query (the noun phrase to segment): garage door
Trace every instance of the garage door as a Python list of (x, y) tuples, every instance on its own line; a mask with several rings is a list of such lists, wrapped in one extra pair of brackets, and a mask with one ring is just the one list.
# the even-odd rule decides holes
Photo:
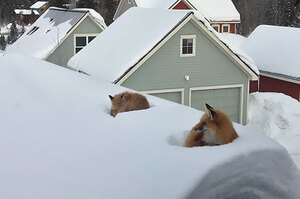
[(201, 110), (205, 110), (205, 103), (207, 103), (213, 107), (217, 109), (219, 109), (226, 113), (231, 119), (232, 120), (236, 122), (241, 122), (241, 101), (242, 87), (221, 88), (215, 87), (211, 87), (213, 88), (207, 88), (203, 89), (199, 88), (191, 89), (190, 96), (190, 103), (191, 107)]
[(183, 104), (183, 89), (171, 89), (169, 90), (159, 90), (149, 91), (145, 91), (143, 92), (160, 98), (161, 98), (174, 102), (181, 104)]

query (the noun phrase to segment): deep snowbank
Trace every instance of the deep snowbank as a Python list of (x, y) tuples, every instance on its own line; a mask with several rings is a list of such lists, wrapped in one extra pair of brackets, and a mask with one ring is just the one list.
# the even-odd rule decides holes
[(286, 95), (279, 93), (251, 93), (249, 100), (249, 122), (248, 126), (252, 127), (257, 131), (262, 133), (276, 140), (286, 148), (297, 165), (300, 169), (300, 147), (299, 149), (300, 141), (300, 103), (296, 100)]
[(147, 110), (119, 114), (115, 119), (108, 114), (110, 105), (109, 94), (113, 95), (127, 89), (102, 81), (93, 79), (89, 77), (46, 62), (14, 54), (6, 54), (0, 57), (0, 159), (0, 198), (21, 199), (39, 198), (43, 199), (122, 198), (134, 199), (161, 198), (245, 198), (249, 197), (274, 198), (297, 198), (299, 194), (300, 178), (298, 170), (284, 148), (266, 136), (252, 132), (240, 125), (234, 125), (241, 138), (225, 146), (188, 148), (180, 147), (185, 135), (198, 120), (203, 112), (153, 97), (147, 96), (152, 107)]

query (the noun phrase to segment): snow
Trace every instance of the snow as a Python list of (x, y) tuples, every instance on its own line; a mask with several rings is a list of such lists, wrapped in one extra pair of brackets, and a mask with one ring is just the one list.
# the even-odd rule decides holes
[[(7, 48), (7, 52), (15, 52), (20, 53), (32, 56), (41, 59), (46, 59), (48, 55), (52, 53), (60, 43), (67, 34), (75, 25), (86, 13), (84, 12), (75, 12), (63, 10), (62, 9), (50, 8), (32, 25), (30, 29), (23, 34), (14, 44)], [(34, 27), (38, 28), (35, 32), (31, 32), (34, 28)]]
[(189, 0), (190, 3), (211, 22), (216, 21), (226, 22), (229, 21), (234, 21), (239, 22), (240, 20), (240, 15), (231, 0)]
[(33, 9), (38, 9), (42, 7), (43, 6), (49, 2), (45, 1), (37, 1), (37, 2), (33, 4), (30, 8)]
[(34, 58), (16, 54), (8, 53), (0, 57), (0, 130), (0, 198), (21, 199), (41, 198), (45, 199), (80, 198), (104, 198), (109, 199), (120, 198), (137, 199), (168, 198), (172, 199), (190, 198), (297, 198), (300, 193), (300, 173), (284, 148), (271, 139), (243, 126), (234, 124), (240, 137), (231, 144), (214, 147), (183, 148), (182, 144), (186, 134), (198, 122), (203, 112), (151, 96), (147, 96), (151, 105), (150, 109), (119, 114), (114, 118), (109, 115), (110, 100), (108, 96), (127, 90), (119, 86), (78, 73)]
[[(11, 30), (11, 27), (12, 23), (10, 23), (6, 25), (1, 27), (0, 30), (0, 34), (9, 34)], [(21, 32), (22, 30), (22, 26), (21, 26), (17, 24), (16, 25), (18, 32)], [(30, 25), (26, 26), (24, 26), (25, 31), (29, 29), (30, 27)]]
[(14, 10), (15, 14), (17, 14), (18, 15), (22, 13), (24, 15), (31, 15), (32, 13), (32, 12), (36, 15), (40, 15), (36, 10), (32, 10), (22, 9), (16, 9)]
[[(148, 8), (140, 8), (134, 7), (127, 11), (83, 49), (69, 60), (68, 65), (71, 68), (78, 71), (82, 71), (95, 77), (105, 78), (107, 81), (113, 82), (120, 78), (127, 71), (137, 63), (159, 42), (178, 24), (189, 14), (191, 14), (191, 11), (175, 10), (167, 10)], [(229, 48), (253, 70), (257, 74), (259, 74), (258, 70), (254, 62), (243, 52), (240, 49), (232, 47), (230, 44), (226, 44)], [(198, 13), (194, 16), (199, 20), (201, 20), (210, 31), (214, 33), (216, 37), (222, 41), (222, 37), (211, 27), (209, 23), (201, 14)]]
[[(133, 66), (146, 54), (165, 36), (186, 16), (191, 12), (187, 11), (171, 11), (156, 9), (131, 8), (127, 11), (98, 36), (88, 45), (70, 59), (67, 65), (76, 70), (81, 70), (96, 77), (104, 78), (111, 82), (115, 81), (125, 73), (129, 68)], [(98, 67), (100, 66), (99, 62), (94, 60), (101, 60), (100, 62), (102, 67)]]
[(259, 70), (254, 60), (240, 47), (246, 39), (242, 35), (229, 33), (219, 33), (215, 31), (214, 32), (217, 36), (218, 34), (218, 38), (227, 45), (230, 50), (231, 50), (245, 63), (257, 74), (259, 74)]
[[(224, 22), (229, 21), (235, 21), (239, 22), (240, 20), (240, 15), (231, 0), (189, 0), (189, 4), (190, 2), (196, 9), (198, 11), (203, 15), (210, 21), (220, 21)], [(135, 0), (137, 7), (146, 8), (153, 8), (168, 9), (176, 3), (179, 1), (173, 0), (163, 0), (165, 1), (159, 0)]]
[(300, 42), (299, 38), (300, 34), (300, 28), (285, 27), (265, 25), (260, 25), (253, 31), (241, 46), (241, 49), (245, 51), (256, 63), (259, 69), (260, 70), (275, 73), (281, 74), (297, 78), (300, 78), (300, 72), (299, 68), (300, 58), (298, 54), (300, 47)]
[(260, 132), (272, 138), (277, 141), (286, 148), (293, 159), (300, 169), (300, 147), (299, 149), (300, 141), (300, 122), (300, 103), (296, 100), (286, 95), (279, 93), (251, 93), (249, 101), (249, 122), (248, 126), (254, 128), (256, 132)]
[(93, 9), (87, 8), (77, 8), (73, 9), (73, 10), (77, 11), (75, 10), (80, 11), (86, 11), (90, 13), (91, 15), (95, 20), (97, 22), (102, 26), (105, 28), (107, 27), (107, 26), (102, 16), (97, 12)]

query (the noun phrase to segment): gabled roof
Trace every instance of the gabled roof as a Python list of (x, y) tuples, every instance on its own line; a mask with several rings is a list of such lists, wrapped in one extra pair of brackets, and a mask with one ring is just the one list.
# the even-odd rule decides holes
[[(135, 7), (128, 10), (122, 15), (104, 31), (88, 45), (78, 53), (71, 58), (68, 64), (71, 68), (99, 77), (104, 78), (111, 82), (119, 82), (120, 78), (122, 78), (130, 71), (134, 71), (138, 64), (143, 60), (147, 59), (147, 55), (154, 51), (157, 46), (163, 42), (163, 40), (167, 41), (169, 36), (178, 30), (174, 30), (185, 21), (185, 23), (192, 18), (195, 23), (201, 24), (203, 29), (207, 30), (212, 38), (215, 39), (216, 45), (221, 45), (222, 49), (237, 61), (243, 70), (253, 79), (257, 78), (258, 71), (252, 68), (244, 62), (244, 60), (224, 45), (221, 40), (216, 37), (211, 31), (217, 34), (207, 21), (204, 22), (210, 29), (210, 30), (196, 19), (191, 11), (138, 8)], [(202, 18), (203, 22), (206, 19)]]
[(30, 8), (33, 9), (38, 9), (42, 7), (43, 6), (49, 2), (45, 1), (37, 1), (37, 2), (33, 4)]
[(41, 59), (46, 59), (59, 45), (63, 40), (84, 17), (89, 17), (97, 23), (99, 27), (103, 29), (103, 27), (90, 15), (88, 10), (70, 10), (55, 8), (49, 8), (20, 38), (12, 45), (8, 47), (7, 51), (14, 52), (18, 52), (22, 54), (29, 55)]
[(16, 9), (14, 10), (15, 14), (17, 14), (18, 15), (22, 13), (22, 15), (31, 15), (33, 13), (36, 15), (40, 15), (38, 11), (34, 10), (22, 9)]
[(300, 50), (300, 28), (285, 27), (265, 25), (261, 25), (256, 28), (242, 44), (241, 47), (256, 63), (260, 71), (279, 76), (300, 81), (300, 58), (299, 54)]

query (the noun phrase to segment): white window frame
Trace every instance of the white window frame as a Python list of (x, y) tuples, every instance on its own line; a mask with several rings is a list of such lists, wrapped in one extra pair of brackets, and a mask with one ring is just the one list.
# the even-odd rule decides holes
[(90, 34), (74, 34), (74, 43), (73, 41), (74, 45), (73, 44), (74, 52), (74, 56), (76, 53), (76, 49), (77, 47), (81, 47), (84, 48), (85, 46), (82, 47), (83, 46), (76, 46), (76, 38), (79, 37), (86, 37), (86, 44), (87, 46), (89, 42), (88, 41), (88, 37), (96, 37), (100, 34), (98, 33), (94, 33)]
[(132, 4), (131, 0), (128, 0), (128, 4)]
[[(181, 35), (180, 38), (180, 57), (192, 57), (196, 55), (196, 35)], [(183, 39), (193, 39), (193, 53), (189, 54), (183, 54), (182, 51), (183, 43)]]
[(171, 93), (175, 93), (180, 92), (181, 94), (181, 104), (185, 105), (184, 104), (184, 88), (180, 88), (176, 89), (167, 89), (157, 90), (153, 90), (141, 91), (141, 93), (146, 94), (156, 94)]
[(235, 84), (231, 85), (225, 85), (215, 86), (197, 87), (193, 87), (189, 89), (189, 107), (191, 107), (192, 101), (192, 91), (210, 90), (224, 89), (233, 88), (240, 88), (241, 93), (240, 94), (240, 99), (241, 103), (240, 104), (240, 110), (239, 123), (243, 124), (243, 120), (244, 104), (244, 85), (242, 84)]
[(211, 26), (215, 29), (216, 26), (217, 30), (215, 31), (220, 32), (220, 25), (218, 24), (214, 24)]
[[(230, 24), (222, 24), (222, 33), (230, 33)], [(228, 27), (228, 32), (224, 32), (224, 27)]]

